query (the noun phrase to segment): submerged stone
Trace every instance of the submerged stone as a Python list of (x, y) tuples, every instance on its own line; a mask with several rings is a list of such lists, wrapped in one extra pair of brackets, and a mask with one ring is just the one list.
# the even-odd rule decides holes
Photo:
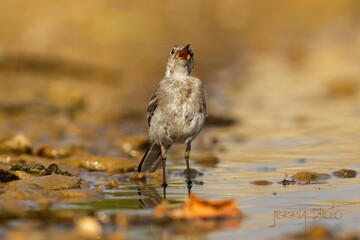
[(24, 189), (28, 190), (31, 189), (56, 190), (69, 189), (80, 188), (81, 180), (81, 179), (77, 177), (73, 177), (57, 175), (50, 175), (46, 176), (42, 176), (38, 177), (19, 180), (8, 183), (5, 188), (5, 191)]
[(249, 183), (256, 185), (263, 186), (274, 184), (272, 182), (265, 180), (256, 180), (258, 181), (253, 181)]
[(333, 172), (333, 175), (339, 178), (355, 178), (357, 174), (358, 173), (354, 170), (350, 169), (341, 169), (341, 170)]
[(331, 176), (330, 175), (326, 173), (308, 172), (298, 172), (292, 176), (290, 177), (293, 179), (299, 181), (308, 181), (323, 180), (331, 178)]
[(0, 214), (1, 218), (25, 217), (26, 216), (39, 218), (46, 218), (50, 215), (54, 214), (58, 218), (60, 217), (58, 212), (49, 212), (50, 209), (54, 203), (72, 203), (90, 201), (96, 200), (103, 195), (102, 191), (94, 188), (90, 189), (84, 189), (78, 188), (80, 179), (76, 178), (59, 176), (45, 176), (43, 177), (39, 177), (15, 181), (10, 184), (5, 185), (4, 193), (0, 195)]

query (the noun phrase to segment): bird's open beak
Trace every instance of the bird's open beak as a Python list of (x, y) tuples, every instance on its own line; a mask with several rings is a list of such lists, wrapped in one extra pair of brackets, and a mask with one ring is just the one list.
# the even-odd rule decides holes
[(188, 45), (184, 47), (184, 49), (179, 52), (176, 56), (179, 58), (184, 58), (188, 60), (191, 58), (190, 52), (189, 50), (190, 44), (188, 44)]

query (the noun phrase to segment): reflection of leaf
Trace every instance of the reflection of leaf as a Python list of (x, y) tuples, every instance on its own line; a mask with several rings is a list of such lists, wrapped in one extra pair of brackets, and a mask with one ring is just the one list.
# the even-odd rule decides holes
[(155, 212), (154, 213), (155, 217), (168, 217), (176, 219), (206, 219), (229, 218), (237, 218), (241, 216), (241, 213), (234, 199), (224, 200), (215, 200), (199, 199), (194, 195), (190, 195), (188, 199), (184, 204), (182, 208), (178, 208), (172, 210), (168, 208), (167, 202), (164, 202), (155, 208)]

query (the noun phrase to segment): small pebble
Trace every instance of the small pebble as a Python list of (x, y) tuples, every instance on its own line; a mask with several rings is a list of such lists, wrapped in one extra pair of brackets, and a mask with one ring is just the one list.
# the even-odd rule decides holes
[(265, 180), (256, 180), (258, 181), (253, 181), (249, 183), (256, 185), (263, 186), (274, 184), (272, 182)]
[(74, 220), (76, 225), (75, 229), (77, 234), (78, 234), (83, 237), (94, 238), (99, 237), (102, 233), (102, 228), (101, 224), (96, 218), (88, 216), (83, 216), (85, 217), (80, 217)]
[(357, 174), (358, 173), (354, 170), (350, 169), (341, 169), (341, 170), (333, 172), (333, 175), (339, 178), (355, 178)]

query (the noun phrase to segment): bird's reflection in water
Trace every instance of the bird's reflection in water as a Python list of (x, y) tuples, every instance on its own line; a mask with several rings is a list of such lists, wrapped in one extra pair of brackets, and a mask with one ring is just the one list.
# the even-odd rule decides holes
[[(159, 204), (162, 200), (163, 198), (154, 187), (147, 185), (142, 185), (144, 186), (139, 186), (138, 190), (139, 200), (141, 207), (146, 209), (149, 208), (153, 208)], [(166, 193), (164, 192), (164, 198), (166, 198)], [(165, 189), (164, 187), (164, 191), (167, 191)]]
[[(163, 199), (166, 199), (166, 187), (163, 187), (163, 196), (161, 196), (154, 186), (147, 185), (143, 185), (138, 187), (139, 203), (140, 201), (141, 207), (146, 209), (149, 208), (153, 208), (160, 204)], [(191, 184), (187, 184), (188, 196), (191, 194), (191, 190), (193, 185), (202, 185), (205, 183), (201, 181), (197, 181), (193, 180)]]

